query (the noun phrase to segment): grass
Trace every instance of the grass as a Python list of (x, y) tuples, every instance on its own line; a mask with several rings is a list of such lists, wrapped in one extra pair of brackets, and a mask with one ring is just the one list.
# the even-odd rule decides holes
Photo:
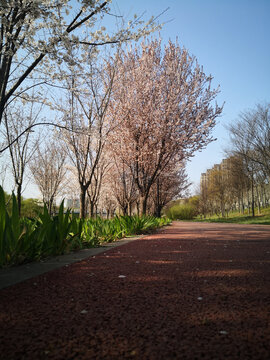
[(207, 222), (222, 223), (226, 223), (247, 224), (253, 224), (270, 225), (270, 206), (269, 208), (261, 209), (261, 213), (259, 215), (257, 208), (255, 212), (255, 217), (251, 217), (253, 216), (247, 214), (247, 210), (244, 214), (239, 214), (238, 212), (230, 213), (228, 217), (221, 218), (216, 215), (209, 217), (201, 219), (199, 216), (192, 220), (195, 221)]

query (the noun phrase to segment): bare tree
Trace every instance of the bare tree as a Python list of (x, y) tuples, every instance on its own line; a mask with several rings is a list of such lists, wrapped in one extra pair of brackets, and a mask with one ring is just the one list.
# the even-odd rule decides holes
[(30, 126), (36, 123), (41, 114), (42, 107), (36, 110), (33, 102), (23, 108), (19, 106), (15, 107), (13, 110), (5, 111), (4, 116), (4, 122), (5, 128), (3, 132), (2, 132), (5, 137), (7, 144), (13, 144), (9, 146), (9, 153), (11, 161), (12, 171), (16, 188), (19, 213), (21, 209), (21, 205), (22, 187), (26, 168), (36, 149), (38, 142), (38, 138), (31, 136), (31, 131), (25, 132), (23, 136), (19, 137), (17, 135), (22, 133), (25, 126)]
[(0, 171), (0, 177), (1, 187), (4, 188), (4, 184), (6, 177), (8, 168), (8, 164), (6, 162), (2, 162), (1, 164)]
[(87, 190), (88, 199), (89, 205), (89, 211), (90, 217), (94, 217), (95, 213), (95, 209), (97, 209), (97, 206), (99, 201), (102, 185), (108, 169), (109, 165), (104, 159), (101, 159), (98, 163), (93, 174), (93, 177), (90, 185)]
[[(242, 159), (248, 179), (249, 188), (247, 192), (248, 202), (248, 207), (251, 207), (252, 215), (255, 216), (255, 203), (257, 199), (258, 212), (260, 209), (261, 199), (260, 190), (264, 189), (270, 175), (270, 104), (263, 105), (259, 104), (253, 109), (244, 111), (240, 115), (238, 120), (230, 125), (228, 128), (231, 140), (230, 151), (235, 155)], [(251, 202), (249, 199), (251, 196)]]
[(94, 68), (93, 64), (89, 63), (89, 73), (83, 75), (83, 86), (76, 86), (80, 80), (73, 69), (69, 91), (69, 100), (68, 111), (63, 108), (64, 116), (64, 124), (72, 131), (62, 131), (62, 137), (66, 145), (67, 152), (72, 163), (76, 169), (78, 181), (80, 188), (80, 218), (86, 217), (86, 198), (87, 190), (94, 180), (103, 152), (107, 139), (115, 124), (108, 119), (106, 115), (111, 93), (113, 81), (115, 73), (115, 68), (110, 72), (105, 79), (99, 68)]
[(228, 128), (231, 139), (231, 148), (232, 152), (246, 158), (247, 160), (256, 163), (261, 166), (264, 172), (270, 176), (270, 104), (264, 105), (259, 104), (254, 109), (245, 111), (240, 114), (238, 121), (231, 124)]
[(44, 204), (46, 205), (50, 214), (52, 214), (53, 210), (53, 206), (56, 198), (61, 192), (64, 185), (65, 176), (67, 171), (66, 166), (65, 168), (66, 153), (56, 142), (55, 140), (51, 140), (51, 141), (47, 143), (45, 147), (38, 146), (36, 150), (35, 155), (32, 160), (30, 166), (32, 174), (37, 185), (42, 195)]
[(226, 213), (226, 206), (228, 203), (230, 199), (229, 192), (229, 184), (228, 180), (227, 171), (225, 171), (220, 167), (222, 166), (215, 166), (210, 173), (210, 176), (208, 186), (208, 195), (214, 203), (215, 205), (216, 211), (221, 212), (222, 217), (224, 217)]
[(113, 195), (113, 191), (110, 185), (110, 184), (105, 182), (103, 185), (100, 198), (99, 201), (99, 211), (101, 216), (105, 213), (107, 218), (110, 218), (114, 216), (116, 212), (117, 208), (117, 203)]
[(229, 177), (228, 181), (229, 185), (230, 193), (231, 198), (237, 202), (237, 207), (240, 213), (244, 213), (245, 205), (245, 199), (246, 195), (249, 190), (249, 180), (246, 168), (243, 157), (238, 155), (234, 155), (229, 157), (230, 162)]
[(223, 216), (230, 211), (238, 209), (238, 211), (243, 213), (247, 207), (249, 213), (255, 216), (255, 206), (257, 206), (259, 214), (261, 206), (265, 206), (268, 204), (269, 194), (268, 186), (269, 180), (262, 169), (261, 165), (251, 160), (252, 154), (248, 153), (251, 151), (247, 146), (245, 149), (247, 153), (242, 150), (241, 154), (231, 155), (227, 158), (222, 160), (221, 164), (215, 164), (212, 169), (208, 169), (206, 173), (202, 174), (201, 178), (200, 195), (200, 213), (205, 216), (209, 212), (212, 214), (221, 212)]
[(124, 162), (122, 158), (116, 158), (112, 156), (113, 160), (113, 165), (110, 170), (108, 180), (112, 189), (112, 194), (116, 201), (123, 215), (131, 215), (132, 209), (134, 203), (138, 197), (138, 194), (136, 186), (134, 177), (128, 166)]

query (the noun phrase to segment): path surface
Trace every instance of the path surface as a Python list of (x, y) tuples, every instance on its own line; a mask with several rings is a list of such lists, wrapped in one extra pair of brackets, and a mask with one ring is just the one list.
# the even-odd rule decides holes
[(172, 225), (159, 232), (78, 262), (28, 280), (0, 291), (0, 360), (73, 359), (141, 359), (165, 360), (170, 359), (270, 359), (270, 226), (251, 226), (176, 222)]

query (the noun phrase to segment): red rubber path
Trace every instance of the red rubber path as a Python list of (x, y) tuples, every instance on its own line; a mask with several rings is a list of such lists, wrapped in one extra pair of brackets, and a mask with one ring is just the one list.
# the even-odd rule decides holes
[(270, 359), (270, 226), (250, 226), (176, 222), (159, 232), (66, 267), (44, 274), (0, 291), (0, 360), (73, 359), (157, 359)]

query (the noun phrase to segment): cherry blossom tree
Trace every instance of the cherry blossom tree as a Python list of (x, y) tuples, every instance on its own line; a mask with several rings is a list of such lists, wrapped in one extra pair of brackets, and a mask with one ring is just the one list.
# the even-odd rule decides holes
[[(88, 54), (89, 48), (96, 49), (104, 45), (117, 43), (138, 38), (154, 30), (157, 26), (153, 17), (144, 22), (141, 17), (135, 17), (114, 33), (106, 31), (105, 27), (101, 26), (101, 21), (104, 17), (113, 16), (110, 12), (110, 6), (111, 0), (2, 0), (0, 4), (0, 24), (1, 28), (0, 35), (0, 125), (4, 110), (14, 98), (19, 97), (25, 99), (29, 99), (28, 90), (35, 86), (53, 86), (52, 79), (59, 79), (54, 65), (63, 63), (74, 64), (74, 59), (71, 51), (76, 48), (82, 64)], [(44, 102), (44, 90), (36, 99)]]
[(177, 44), (170, 41), (162, 50), (161, 39), (142, 42), (140, 46), (130, 48), (119, 53), (116, 76), (109, 107), (109, 114), (120, 125), (115, 129), (112, 145), (115, 155), (125, 160), (133, 175), (140, 195), (140, 212), (145, 214), (150, 190), (158, 177), (169, 163), (180, 163), (187, 160), (194, 152), (200, 150), (212, 141), (211, 131), (215, 125), (216, 118), (221, 114), (223, 108), (212, 104), (220, 89), (211, 89), (211, 83), (212, 77), (206, 75), (193, 56), (189, 55), (188, 51)]

